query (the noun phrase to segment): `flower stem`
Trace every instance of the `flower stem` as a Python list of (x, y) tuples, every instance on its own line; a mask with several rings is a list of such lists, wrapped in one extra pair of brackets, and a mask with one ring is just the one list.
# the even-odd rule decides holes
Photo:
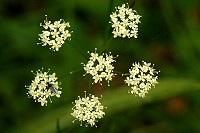
[(59, 118), (57, 118), (56, 125), (57, 133), (61, 133), (62, 132), (60, 128), (60, 125)]
[(115, 0), (110, 0), (109, 3), (108, 11), (107, 16), (105, 20), (105, 28), (104, 41), (107, 40), (109, 33), (110, 29), (109, 22), (110, 16), (112, 9), (114, 1)]
[(127, 75), (131, 75), (129, 73), (125, 73), (117, 71), (114, 70), (114, 71), (116, 74)]
[(69, 73), (62, 76), (58, 78), (59, 80), (71, 75), (82, 70), (83, 68), (82, 67), (78, 69), (70, 72)]
[(78, 48), (74, 48), (76, 47), (72, 44), (70, 43), (67, 43), (78, 53), (86, 60), (88, 60), (88, 57), (81, 52)]
[(92, 81), (92, 77), (90, 77), (88, 83), (88, 95), (92, 94), (91, 93), (91, 87)]
[(135, 1), (133, 1), (130, 6), (130, 8), (133, 8), (134, 4), (135, 6)]
[(113, 37), (112, 35), (101, 49), (100, 53), (102, 53), (110, 43), (113, 38)]
[(111, 27), (109, 25), (110, 14), (111, 14), (114, 1), (115, 0), (110, 0), (109, 2), (108, 11), (107, 18), (106, 16), (105, 23), (105, 32), (103, 40), (103, 44), (101, 50), (101, 52), (103, 52), (108, 44), (110, 43), (107, 43), (111, 41), (109, 37), (109, 33), (111, 29)]

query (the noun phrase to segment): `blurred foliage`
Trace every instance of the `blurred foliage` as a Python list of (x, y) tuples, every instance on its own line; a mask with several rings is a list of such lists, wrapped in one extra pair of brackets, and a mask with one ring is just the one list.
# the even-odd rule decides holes
[[(140, 133), (179, 132), (183, 133), (194, 132), (200, 132), (200, 98), (200, 79), (200, 60), (200, 0), (169, 0), (165, 1), (153, 0), (135, 0), (135, 4), (133, 8), (142, 16), (139, 28), (138, 38), (124, 39), (118, 38), (111, 40), (110, 44), (106, 47), (105, 52), (111, 51), (114, 55), (119, 55), (115, 64), (115, 68), (119, 71), (127, 73), (133, 62), (142, 60), (154, 63), (156, 68), (161, 71), (159, 75), (159, 84), (149, 92), (146, 98), (139, 98), (127, 93), (129, 88), (125, 86), (123, 81), (125, 77), (117, 76), (113, 80), (110, 87), (98, 85), (92, 85), (92, 93), (96, 95), (103, 95), (102, 104), (108, 107), (105, 117), (97, 123), (98, 128), (80, 127), (78, 122), (72, 123), (73, 118), (70, 114), (72, 105), (71, 102), (75, 100), (78, 95), (83, 96), (83, 90), (87, 90), (89, 76), (83, 77), (84, 71), (79, 71), (71, 75), (66, 76), (61, 80), (63, 90), (61, 98), (52, 98), (53, 102), (46, 107), (42, 107), (31, 98), (27, 98), (25, 86), (30, 84), (33, 77), (31, 70), (35, 71), (42, 68), (46, 69), (51, 68), (51, 72), (56, 72), (57, 76), (61, 77), (69, 73), (82, 67), (81, 62), (85, 63), (88, 60), (83, 57), (88, 57), (87, 51), (93, 51), (96, 46), (99, 50), (108, 39), (112, 35), (110, 31), (109, 18), (110, 11), (114, 11), (114, 7), (126, 2), (133, 3), (133, 0), (72, 0), (74, 1), (60, 0), (55, 1), (51, 0), (29, 0), (25, 1), (21, 0), (1, 0), (0, 5), (0, 60), (0, 132), (6, 133), (13, 132), (25, 133), (29, 132), (40, 133), (70, 132), (71, 133), (98, 132), (119, 133), (123, 132), (132, 133)], [(42, 29), (39, 25), (45, 18), (46, 13), (51, 21), (62, 19), (70, 22), (73, 32), (71, 42), (66, 42), (58, 52), (51, 51), (46, 47), (35, 45), (38, 41), (38, 35)]]

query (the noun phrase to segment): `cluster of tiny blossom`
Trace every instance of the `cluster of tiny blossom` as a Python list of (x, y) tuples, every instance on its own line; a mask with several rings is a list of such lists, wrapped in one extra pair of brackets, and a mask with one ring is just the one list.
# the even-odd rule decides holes
[(47, 20), (47, 16), (46, 15), (46, 20), (44, 20), (44, 26), (41, 22), (40, 26), (42, 26), (45, 30), (40, 34), (39, 35), (39, 39), (41, 42), (42, 43), (38, 43), (36, 44), (41, 44), (43, 46), (49, 45), (51, 50), (56, 51), (60, 50), (59, 49), (64, 43), (66, 39), (70, 40), (71, 38), (71, 33), (74, 31), (70, 31), (65, 28), (69, 27), (70, 27), (70, 26), (69, 22), (65, 22), (65, 21), (61, 19), (52, 23), (50, 23), (52, 22)]
[(129, 76), (125, 79), (125, 83), (129, 85), (127, 86), (131, 86), (131, 90), (130, 93), (138, 95), (140, 97), (145, 97), (145, 94), (150, 90), (153, 85), (154, 88), (157, 83), (158, 83), (157, 80), (158, 77), (154, 74), (158, 74), (158, 73), (151, 65), (151, 63), (147, 63), (143, 61), (143, 64), (141, 65), (138, 63), (133, 63), (131, 69), (129, 69), (130, 76)]
[(123, 37), (123, 38), (127, 37), (130, 38), (132, 37), (137, 38), (138, 32), (138, 23), (140, 23), (140, 20), (139, 20), (141, 16), (136, 14), (138, 13), (134, 10), (130, 8), (129, 9), (128, 3), (126, 4), (122, 4), (122, 6), (115, 7), (116, 9), (117, 10), (110, 15), (111, 19), (111, 22), (113, 30), (112, 33), (114, 34), (114, 38), (119, 37)]
[(71, 115), (76, 118), (73, 122), (76, 120), (79, 120), (81, 123), (80, 125), (82, 126), (82, 122), (85, 121), (86, 123), (85, 125), (87, 126), (88, 124), (92, 126), (91, 127), (95, 125), (96, 127), (96, 122), (98, 122), (98, 119), (104, 118), (103, 117), (105, 114), (105, 112), (103, 111), (105, 107), (101, 105), (101, 104), (98, 97), (94, 97), (96, 96), (90, 94), (87, 98), (86, 95), (86, 91), (85, 93), (85, 97), (82, 98), (78, 96), (78, 100), (75, 100), (74, 107), (72, 108), (73, 112), (72, 111)]
[(43, 106), (46, 105), (47, 107), (48, 97), (50, 100), (50, 102), (52, 102), (51, 99), (52, 96), (60, 97), (61, 92), (59, 86), (60, 83), (57, 82), (57, 78), (55, 73), (51, 74), (47, 74), (50, 72), (44, 72), (40, 70), (39, 70), (33, 75), (35, 75), (35, 79), (33, 80), (32, 81), (31, 85), (27, 86), (25, 86), (28, 90), (27, 96), (28, 95), (30, 97), (34, 97), (32, 98), (36, 101), (34, 102), (40, 102), (42, 107)]
[(97, 83), (98, 81), (101, 85), (101, 82), (103, 78), (108, 82), (108, 87), (109, 85), (109, 80), (110, 82), (115, 75), (113, 72), (114, 66), (112, 64), (113, 62), (117, 62), (113, 59), (116, 58), (112, 56), (111, 53), (107, 54), (98, 55), (98, 53), (96, 53), (96, 49), (97, 50), (96, 48), (94, 53), (91, 53), (87, 52), (92, 56), (89, 59), (88, 63), (86, 65), (84, 64), (83, 63), (84, 69), (86, 72), (86, 74), (91, 74), (93, 76), (94, 82), (92, 83)]

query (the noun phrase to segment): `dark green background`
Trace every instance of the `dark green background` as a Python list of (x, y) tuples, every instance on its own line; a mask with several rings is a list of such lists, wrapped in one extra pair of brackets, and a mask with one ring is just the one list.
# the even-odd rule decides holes
[[(146, 98), (141, 98), (127, 93), (130, 88), (125, 86), (123, 81), (125, 78), (118, 74), (113, 80), (110, 87), (107, 87), (107, 83), (103, 82), (103, 86), (98, 84), (92, 86), (92, 93), (98, 96), (103, 95), (102, 104), (107, 106), (105, 117), (97, 123), (98, 128), (84, 127), (79, 126), (80, 122), (76, 121), (73, 125), (71, 113), (72, 102), (77, 99), (77, 95), (84, 96), (83, 91), (88, 89), (88, 84), (89, 76), (83, 77), (84, 71), (78, 71), (72, 75), (68, 75), (61, 79), (63, 91), (60, 98), (52, 98), (53, 103), (49, 103), (47, 107), (42, 107), (31, 98), (27, 98), (25, 85), (29, 85), (34, 77), (30, 70), (35, 71), (43, 67), (46, 70), (51, 67), (50, 73), (55, 72), (59, 78), (73, 71), (82, 68), (81, 62), (86, 64), (87, 60), (82, 56), (89, 57), (87, 51), (92, 51), (96, 48), (100, 49), (112, 34), (110, 30), (109, 17), (110, 11), (114, 11), (114, 7), (127, 2), (130, 4), (134, 2), (130, 0), (125, 1), (121, 0), (54, 0), (1, 0), (0, 7), (0, 104), (0, 132), (10, 133), (53, 133), (57, 132), (82, 133), (90, 132), (105, 133), (177, 133), (196, 133), (200, 132), (200, 63), (200, 0), (136, 0), (133, 8), (142, 16), (139, 26), (138, 38), (125, 39), (119, 38), (113, 39), (103, 52), (111, 52), (114, 56), (119, 55), (114, 65), (116, 70), (122, 72), (127, 73), (133, 62), (140, 62), (144, 61), (154, 63), (156, 69), (161, 71), (158, 80), (159, 84), (148, 93)], [(46, 13), (48, 15), (48, 19), (52, 21), (63, 19), (70, 22), (73, 32), (71, 41), (64, 44), (58, 52), (49, 51), (48, 47), (44, 47), (37, 45), (38, 39), (38, 35), (43, 29), (39, 25), (45, 18)]]

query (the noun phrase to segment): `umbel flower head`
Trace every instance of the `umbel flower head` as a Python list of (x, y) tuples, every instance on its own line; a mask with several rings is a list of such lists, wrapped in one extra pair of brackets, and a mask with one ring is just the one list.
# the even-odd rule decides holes
[(66, 39), (71, 40), (71, 33), (74, 31), (70, 31), (66, 28), (70, 27), (70, 26), (69, 22), (65, 22), (63, 19), (57, 20), (59, 21), (52, 22), (47, 20), (47, 15), (44, 16), (46, 16), (46, 20), (44, 20), (44, 24), (40, 23), (40, 27), (41, 25), (44, 29), (40, 35), (39, 33), (39, 39), (41, 42), (36, 44), (42, 44), (40, 45), (45, 46), (49, 45), (51, 50), (56, 51), (58, 51), (60, 47), (64, 44)]
[(27, 86), (25, 86), (28, 90), (28, 91), (27, 95), (35, 100), (35, 102), (40, 102), (42, 107), (43, 106), (46, 105), (47, 107), (48, 100), (49, 98), (51, 103), (52, 102), (51, 99), (52, 96), (60, 97), (62, 87), (61, 89), (59, 86), (60, 83), (57, 80), (56, 74), (55, 73), (51, 74), (49, 74), (49, 71), (45, 72), (39, 70), (35, 73), (31, 72), (35, 75), (34, 81), (33, 79), (31, 85)]
[(129, 85), (127, 86), (131, 86), (131, 91), (129, 93), (135, 94), (139, 96), (140, 97), (145, 97), (145, 94), (148, 93), (149, 90), (157, 84), (158, 84), (157, 79), (159, 78), (155, 75), (159, 73), (151, 66), (151, 63), (147, 63), (143, 61), (143, 64), (141, 65), (138, 63), (133, 63), (131, 69), (129, 69), (130, 76), (129, 76), (125, 79), (125, 83)]
[(123, 37), (123, 38), (127, 37), (130, 38), (132, 37), (137, 38), (138, 32), (138, 23), (140, 23), (140, 20), (139, 20), (141, 16), (136, 14), (138, 13), (134, 10), (130, 8), (129, 9), (128, 3), (126, 4), (122, 4), (122, 6), (115, 7), (116, 11), (114, 12), (110, 15), (111, 19), (110, 24), (111, 22), (113, 30), (112, 33), (114, 34), (114, 38), (119, 37)]
[(82, 122), (84, 121), (86, 122), (85, 126), (90, 125), (92, 128), (95, 124), (96, 127), (96, 121), (97, 123), (99, 118), (100, 120), (105, 115), (104, 108), (107, 108), (103, 106), (102, 106), (99, 100), (101, 98), (96, 97), (93, 95), (86, 96), (86, 91), (85, 93), (85, 97), (81, 98), (82, 97), (78, 96), (78, 100), (75, 100), (74, 107), (72, 108), (73, 112), (72, 111), (71, 115), (76, 118), (73, 122), (76, 120), (79, 120), (81, 123), (80, 125), (82, 126)]
[(88, 50), (88, 53), (92, 56), (89, 59), (88, 63), (86, 65), (82, 63), (84, 67), (84, 69), (86, 72), (86, 74), (84, 76), (87, 74), (91, 74), (94, 80), (93, 84), (94, 83), (100, 82), (99, 83), (101, 84), (102, 79), (105, 79), (108, 83), (108, 87), (109, 85), (109, 83), (115, 75), (113, 72), (114, 66), (113, 67), (112, 63), (117, 61), (114, 60), (115, 56), (114, 58), (111, 54), (111, 51), (109, 54), (105, 54), (103, 53), (102, 55), (98, 55), (98, 53), (96, 53), (96, 49), (97, 50), (96, 48), (94, 53), (90, 53)]

